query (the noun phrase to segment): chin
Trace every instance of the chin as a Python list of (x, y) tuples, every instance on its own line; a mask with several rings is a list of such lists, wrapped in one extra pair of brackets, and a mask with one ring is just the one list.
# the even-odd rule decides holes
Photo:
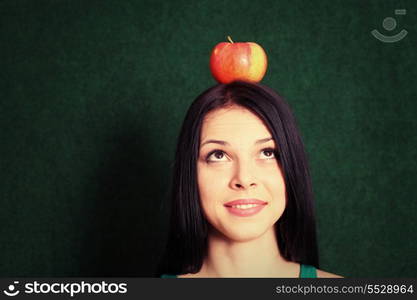
[(271, 225), (261, 224), (244, 224), (246, 225), (241, 224), (240, 226), (235, 225), (231, 227), (228, 228), (223, 234), (229, 239), (236, 242), (245, 242), (253, 240), (258, 238), (265, 234), (271, 227)]

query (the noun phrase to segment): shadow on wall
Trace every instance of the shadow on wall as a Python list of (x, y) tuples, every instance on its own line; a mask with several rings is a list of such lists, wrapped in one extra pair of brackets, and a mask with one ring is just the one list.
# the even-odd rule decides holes
[(168, 183), (169, 172), (162, 172), (170, 167), (155, 154), (157, 147), (149, 142), (145, 130), (135, 130), (124, 127), (124, 130), (130, 131), (113, 137), (111, 143), (114, 149), (101, 158), (102, 166), (97, 175), (99, 190), (88, 210), (86, 218), (87, 223), (81, 261), (80, 276), (115, 277), (133, 276), (140, 277), (152, 277), (159, 259), (165, 238), (163, 232), (161, 220), (166, 218), (162, 203), (166, 201), (168, 192)]

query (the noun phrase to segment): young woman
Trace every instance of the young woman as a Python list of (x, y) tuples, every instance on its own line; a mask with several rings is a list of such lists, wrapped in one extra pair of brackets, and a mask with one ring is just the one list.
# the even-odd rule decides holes
[(181, 129), (176, 152), (173, 176), (170, 231), (166, 253), (159, 271), (165, 277), (191, 278), (200, 277), (341, 277), (319, 269), (312, 189), (305, 152), (294, 118), (286, 102), (271, 89), (264, 85), (240, 81), (227, 84), (219, 84), (202, 93), (192, 104), (188, 111)]

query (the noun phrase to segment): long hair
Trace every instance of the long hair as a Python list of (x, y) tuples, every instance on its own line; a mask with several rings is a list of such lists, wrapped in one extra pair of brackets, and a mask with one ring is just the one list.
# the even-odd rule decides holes
[(306, 155), (302, 141), (296, 125), (296, 121), (286, 101), (272, 89), (262, 84), (242, 81), (235, 81), (228, 84), (218, 84), (205, 91), (197, 97), (190, 107), (183, 122), (178, 141), (173, 168), (173, 177), (171, 195), (170, 231), (166, 251), (158, 270), (158, 274), (178, 274), (195, 273), (199, 271), (207, 254), (208, 224), (204, 216), (199, 197), (197, 178), (197, 162), (202, 124), (206, 114), (213, 110), (231, 105), (237, 105), (245, 108), (257, 115), (265, 123), (277, 145), (276, 156), (284, 177), (286, 189), (286, 206), (282, 215), (275, 225), (278, 246), (281, 254), (286, 260), (319, 267), (313, 195), (308, 165)]

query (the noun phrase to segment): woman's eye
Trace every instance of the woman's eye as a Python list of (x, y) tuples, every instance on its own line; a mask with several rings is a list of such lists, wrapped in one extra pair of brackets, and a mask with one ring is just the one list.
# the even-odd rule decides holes
[(263, 149), (262, 152), (266, 158), (270, 159), (271, 158), (275, 158), (275, 154), (274, 149)]
[(206, 160), (209, 161), (222, 161), (225, 156), (225, 153), (223, 151), (217, 150), (212, 152), (207, 156)]

